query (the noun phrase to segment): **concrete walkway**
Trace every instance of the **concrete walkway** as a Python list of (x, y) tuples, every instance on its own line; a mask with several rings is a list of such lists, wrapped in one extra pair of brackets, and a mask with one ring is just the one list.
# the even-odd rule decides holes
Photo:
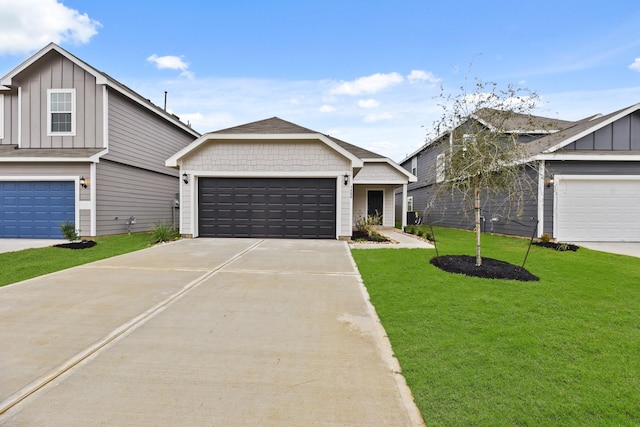
[(0, 238), (0, 253), (10, 252), (33, 248), (40, 248), (61, 244), (69, 242), (62, 239), (22, 239)]
[(0, 288), (0, 341), (3, 347), (0, 362), (0, 425), (124, 425), (133, 426), (166, 425), (282, 426), (291, 425), (402, 426), (423, 425), (360, 279), (346, 243), (337, 241), (308, 241), (237, 239), (188, 239), (120, 256)]
[(351, 248), (356, 249), (361, 249), (404, 248), (419, 248), (432, 249), (435, 247), (427, 242), (411, 235), (400, 232), (398, 229), (390, 227), (383, 227), (376, 231), (398, 243), (357, 243), (355, 242), (350, 244)]

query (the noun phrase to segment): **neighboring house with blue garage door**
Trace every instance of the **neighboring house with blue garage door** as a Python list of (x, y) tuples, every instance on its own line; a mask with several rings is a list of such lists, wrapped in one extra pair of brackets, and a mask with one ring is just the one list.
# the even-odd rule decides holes
[(67, 220), (74, 223), (83, 237), (89, 237), (148, 230), (156, 223), (178, 221), (175, 196), (179, 191), (178, 171), (164, 165), (165, 160), (201, 135), (181, 121), (125, 86), (52, 43), (41, 50), (0, 79), (0, 238), (62, 238), (59, 225)]

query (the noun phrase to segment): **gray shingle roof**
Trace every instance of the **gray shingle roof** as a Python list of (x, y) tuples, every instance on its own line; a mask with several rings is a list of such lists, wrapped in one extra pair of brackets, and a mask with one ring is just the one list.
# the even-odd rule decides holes
[(378, 154), (338, 139), (298, 125), (276, 117), (249, 123), (238, 126), (220, 130), (210, 133), (217, 134), (319, 134), (323, 135), (341, 147), (357, 157), (361, 159), (370, 158), (385, 158)]
[(496, 127), (503, 131), (541, 133), (556, 131), (572, 126), (575, 122), (552, 118), (518, 113), (487, 108), (483, 108), (475, 112), (473, 116), (479, 119), (486, 124)]
[(50, 149), (43, 148), (37, 149), (24, 148), (18, 149), (16, 145), (0, 145), (0, 157), (29, 158), (33, 157), (34, 158), (88, 158), (104, 150), (105, 149), (66, 148), (62, 149), (58, 148)]

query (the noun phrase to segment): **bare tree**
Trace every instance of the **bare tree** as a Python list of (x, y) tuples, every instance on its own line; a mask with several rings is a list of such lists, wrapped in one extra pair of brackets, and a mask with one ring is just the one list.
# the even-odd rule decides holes
[(530, 113), (539, 103), (539, 96), (531, 90), (511, 85), (500, 89), (496, 83), (486, 83), (476, 79), (474, 86), (475, 90), (469, 93), (463, 85), (459, 94), (449, 95), (441, 94), (439, 104), (443, 110), (441, 118), (433, 124), (438, 139), (448, 146), (439, 159), (436, 170), (440, 183), (435, 194), (437, 198), (444, 194), (461, 195), (464, 204), (474, 211), (476, 244), (476, 266), (482, 266), (481, 243), (481, 196), (502, 198), (510, 209), (514, 207), (521, 213), (525, 195), (533, 188), (533, 183), (523, 169), (536, 166), (528, 163), (524, 144), (519, 140), (530, 130), (544, 126), (544, 122)]

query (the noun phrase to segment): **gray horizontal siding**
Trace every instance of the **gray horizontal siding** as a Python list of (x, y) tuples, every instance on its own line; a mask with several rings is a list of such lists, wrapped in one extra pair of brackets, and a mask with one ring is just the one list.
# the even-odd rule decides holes
[(114, 91), (109, 91), (109, 154), (104, 158), (106, 159), (178, 177), (178, 171), (172, 168), (167, 168), (164, 164), (167, 159), (196, 139), (194, 136), (174, 126)]
[[(130, 216), (135, 216), (137, 223), (130, 228), (132, 232), (146, 231), (152, 229), (155, 224), (161, 222), (171, 223), (173, 210), (172, 202), (179, 189), (179, 182), (178, 178), (109, 161), (101, 161), (97, 166), (97, 235), (123, 234), (127, 232), (126, 222)], [(179, 213), (176, 209), (175, 214), (176, 227)]]
[[(19, 83), (22, 89), (22, 136), (21, 147), (26, 148), (99, 148), (103, 146), (103, 100), (102, 87), (97, 85), (94, 77), (72, 62), (56, 53), (52, 52), (19, 76)], [(76, 136), (47, 136), (47, 89), (76, 89)]]

